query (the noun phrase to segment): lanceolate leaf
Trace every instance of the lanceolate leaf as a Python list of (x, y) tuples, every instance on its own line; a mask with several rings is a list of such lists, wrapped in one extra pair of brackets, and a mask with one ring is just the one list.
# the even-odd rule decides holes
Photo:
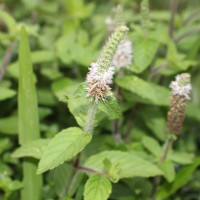
[[(34, 140), (40, 138), (38, 110), (38, 106), (37, 99), (36, 90), (33, 77), (33, 72), (31, 60), (31, 55), (29, 47), (28, 39), (25, 28), (22, 27), (20, 40), (19, 57), (20, 75), (19, 80), (18, 103), (19, 137), (19, 143), (22, 145)], [(30, 160), (24, 159), (23, 164), (23, 186), (21, 199), (24, 200), (30, 199), (28, 200), (41, 199), (42, 177), (37, 175), (36, 174), (37, 164)]]
[(107, 178), (102, 176), (99, 174), (95, 174), (91, 175), (86, 183), (84, 193), (84, 200), (107, 200), (111, 192), (112, 186), (110, 182)]
[(38, 167), (38, 173), (42, 173), (50, 169), (52, 169), (63, 163), (66, 161), (71, 159), (84, 149), (85, 146), (90, 142), (92, 138), (91, 134), (87, 133), (83, 133), (81, 129), (76, 127), (72, 127), (74, 128), (70, 128), (63, 130), (54, 137), (50, 142), (43, 154)]
[(99, 170), (97, 171), (102, 171), (104, 167), (103, 162), (106, 158), (110, 160), (113, 166), (118, 165), (119, 168), (118, 173), (119, 178), (125, 178), (137, 176), (145, 177), (149, 177), (158, 175), (162, 175), (162, 171), (156, 166), (150, 162), (143, 159), (139, 157), (133, 152), (110, 151), (109, 151), (105, 151), (90, 157), (86, 161), (85, 166), (93, 168)]

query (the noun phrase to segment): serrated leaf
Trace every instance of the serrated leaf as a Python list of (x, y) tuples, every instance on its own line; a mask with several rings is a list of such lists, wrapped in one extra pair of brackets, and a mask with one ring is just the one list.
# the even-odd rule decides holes
[(5, 100), (12, 97), (16, 95), (16, 91), (8, 88), (0, 87), (0, 101)]
[(148, 136), (143, 136), (142, 139), (142, 143), (147, 150), (151, 152), (156, 158), (159, 158), (162, 152), (162, 149), (158, 142), (154, 139)]
[(116, 99), (113, 95), (106, 97), (106, 101), (99, 101), (98, 105), (98, 109), (105, 113), (108, 117), (110, 119), (116, 119), (121, 117), (121, 110), (119, 105)]
[(92, 138), (91, 134), (85, 133), (79, 128), (75, 127), (71, 127), (73, 128), (64, 129), (54, 137), (49, 143), (49, 144), (44, 152), (40, 161), (39, 164), (37, 173), (42, 173), (50, 169), (52, 169), (63, 163), (63, 162), (71, 159), (84, 149), (85, 146), (90, 142)]
[(167, 106), (169, 105), (169, 97), (170, 91), (166, 88), (160, 86), (153, 83), (149, 83), (145, 81), (144, 80), (132, 75), (133, 76), (124, 76), (126, 77), (116, 79), (116, 81), (117, 85), (138, 95), (144, 99), (148, 100), (150, 105), (151, 104)]
[(111, 192), (112, 188), (112, 186), (110, 182), (107, 178), (102, 176), (99, 174), (94, 174), (90, 176), (86, 183), (84, 193), (84, 200), (107, 200)]
[(47, 146), (50, 140), (51, 139), (37, 139), (39, 140), (35, 140), (27, 143), (23, 145), (16, 150), (15, 151), (12, 155), (14, 158), (29, 157), (33, 157), (37, 159), (40, 159), (42, 156), (42, 154)]
[(115, 166), (119, 163), (119, 178), (125, 178), (137, 176), (145, 177), (149, 177), (158, 175), (162, 175), (163, 173), (158, 167), (150, 162), (143, 159), (139, 157), (133, 152), (110, 151), (109, 151), (105, 151), (90, 157), (87, 159), (84, 165), (87, 167), (89, 167), (102, 171), (104, 167), (103, 162), (104, 159), (106, 158), (110, 160), (113, 166)]
[(138, 37), (134, 39), (133, 46), (134, 51), (133, 55), (133, 59), (135, 64), (135, 67), (132, 67), (132, 70), (134, 70), (137, 72), (141, 72), (147, 68), (151, 63), (158, 49), (159, 45), (158, 41), (148, 38)]

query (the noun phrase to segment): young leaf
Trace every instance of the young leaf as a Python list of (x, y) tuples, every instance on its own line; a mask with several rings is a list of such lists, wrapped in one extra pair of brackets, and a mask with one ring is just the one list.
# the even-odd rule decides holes
[(87, 133), (83, 133), (81, 129), (76, 127), (72, 127), (72, 128), (65, 129), (63, 130), (54, 137), (49, 143), (49, 144), (45, 150), (39, 163), (38, 169), (37, 173), (42, 173), (50, 169), (52, 169), (63, 163), (63, 162), (71, 159), (84, 149), (85, 146), (90, 142), (92, 138), (91, 134)]
[(107, 178), (102, 176), (99, 174), (94, 174), (92, 175), (91, 175), (86, 183), (84, 193), (84, 200), (107, 200), (111, 192), (112, 188), (112, 186), (110, 182)]
[(153, 83), (149, 83), (137, 77), (132, 75), (133, 76), (126, 76), (122, 78), (118, 78), (116, 81), (117, 84), (121, 87), (138, 95), (144, 99), (146, 99), (148, 100), (150, 104), (160, 105), (167, 106), (169, 105), (169, 94), (170, 94), (169, 90), (165, 88), (160, 86)]
[(98, 104), (98, 109), (105, 113), (108, 117), (108, 118), (112, 119), (116, 119), (121, 117), (121, 110), (119, 105), (115, 97), (113, 95), (108, 97), (107, 98), (105, 102), (101, 101)]
[(100, 171), (102, 171), (104, 167), (103, 162), (104, 158), (105, 160), (106, 158), (110, 160), (113, 166), (117, 166), (118, 164), (119, 171), (118, 169), (118, 174), (119, 178), (125, 178), (137, 176), (145, 177), (149, 177), (158, 175), (162, 175), (163, 173), (159, 168), (150, 162), (143, 159), (139, 157), (133, 152), (110, 151), (109, 151), (105, 151), (90, 157), (86, 160), (85, 166), (88, 167), (96, 169)]
[(27, 143), (23, 145), (16, 150), (15, 151), (12, 155), (14, 158), (29, 157), (33, 157), (37, 159), (40, 159), (42, 155), (42, 154), (44, 151), (50, 140), (48, 139), (37, 139), (39, 140), (35, 140)]

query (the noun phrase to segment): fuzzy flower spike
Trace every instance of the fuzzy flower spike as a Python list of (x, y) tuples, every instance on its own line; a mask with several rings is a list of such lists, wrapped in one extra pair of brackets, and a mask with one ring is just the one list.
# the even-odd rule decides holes
[(122, 40), (118, 47), (118, 48), (113, 58), (112, 64), (114, 65), (117, 70), (120, 70), (122, 68), (127, 67), (131, 64), (132, 60), (132, 42), (130, 40), (126, 39)]
[(128, 30), (129, 29), (125, 26), (120, 26), (111, 36), (108, 41), (106, 45), (103, 49), (101, 53), (100, 58), (94, 63), (92, 63), (86, 78), (87, 86), (86, 91), (87, 89), (87, 96), (92, 96), (96, 103), (97, 103), (102, 100), (104, 101), (106, 99), (107, 91), (108, 93), (111, 89), (109, 85), (112, 83), (113, 73), (114, 75), (114, 69), (111, 65), (112, 60), (118, 46), (124, 35)]
[(185, 115), (186, 101), (190, 99), (189, 95), (192, 89), (192, 87), (190, 81), (190, 74), (186, 73), (184, 73), (176, 76), (176, 80), (171, 82), (170, 87), (171, 89), (172, 87), (172, 94), (170, 100), (170, 109), (168, 113), (168, 117), (167, 126), (169, 132), (173, 134), (179, 134), (181, 130), (183, 123)]

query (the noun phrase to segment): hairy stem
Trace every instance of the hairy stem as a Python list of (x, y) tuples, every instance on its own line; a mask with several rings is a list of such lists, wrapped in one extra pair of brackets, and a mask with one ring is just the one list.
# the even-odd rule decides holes
[(93, 130), (93, 126), (95, 117), (96, 109), (96, 104), (94, 100), (93, 100), (90, 107), (88, 111), (87, 120), (86, 118), (85, 126), (83, 130), (85, 133), (89, 133), (88, 132), (92, 134)]

